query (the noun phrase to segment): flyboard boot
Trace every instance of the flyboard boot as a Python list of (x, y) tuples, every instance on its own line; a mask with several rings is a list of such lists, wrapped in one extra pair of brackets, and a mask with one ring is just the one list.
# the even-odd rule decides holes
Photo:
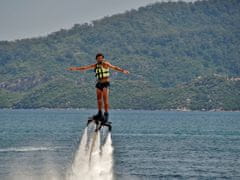
[(95, 133), (96, 132), (102, 128), (104, 126), (108, 127), (109, 133), (112, 129), (111, 122), (108, 122), (109, 115), (106, 111), (103, 116), (102, 111), (99, 111), (97, 114), (91, 117), (90, 116), (87, 123), (87, 127), (91, 122), (94, 122), (96, 125)]

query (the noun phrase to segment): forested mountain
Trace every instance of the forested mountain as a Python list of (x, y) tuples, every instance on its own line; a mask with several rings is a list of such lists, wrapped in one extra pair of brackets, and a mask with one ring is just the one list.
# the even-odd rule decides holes
[(11, 42), (5, 41), (0, 41), (0, 107), (25, 108), (38, 108), (42, 107), (57, 108), (71, 107), (76, 108), (96, 108), (95, 100), (94, 75), (92, 71), (84, 72), (70, 72), (65, 69), (70, 66), (78, 66), (95, 63), (95, 53), (100, 52), (105, 53), (105, 58), (115, 65), (128, 69), (131, 73), (126, 75), (112, 71), (111, 96), (111, 108), (163, 109), (174, 109), (181, 108), (209, 110), (213, 109), (232, 110), (240, 110), (240, 83), (237, 79), (240, 75), (240, 0), (211, 0), (207, 1), (198, 1), (194, 3), (176, 2), (157, 3), (144, 7), (94, 21), (90, 24), (77, 24), (69, 30), (61, 30), (44, 37), (19, 40)]

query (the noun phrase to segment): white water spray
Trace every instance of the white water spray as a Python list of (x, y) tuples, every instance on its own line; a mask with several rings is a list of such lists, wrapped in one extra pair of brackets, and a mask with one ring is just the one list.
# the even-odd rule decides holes
[(88, 128), (85, 128), (80, 144), (78, 150), (75, 155), (74, 161), (70, 172), (67, 178), (67, 180), (112, 180), (114, 179), (113, 170), (113, 151), (111, 135), (109, 132), (107, 135), (106, 140), (103, 145), (102, 143), (101, 145), (101, 136), (100, 131), (96, 132), (88, 133)]

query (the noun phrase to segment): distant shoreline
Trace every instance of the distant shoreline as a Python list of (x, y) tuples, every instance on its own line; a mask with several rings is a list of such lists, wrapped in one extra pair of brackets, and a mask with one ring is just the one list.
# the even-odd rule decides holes
[[(192, 110), (186, 109), (188, 110), (182, 109), (184, 110), (178, 109), (134, 109), (128, 108), (130, 109), (112, 109), (109, 111), (120, 111), (124, 110), (129, 111), (155, 111), (172, 112), (240, 112), (240, 110), (219, 110), (215, 109), (211, 110)], [(86, 108), (0, 108), (0, 110), (47, 110), (67, 110), (71, 111), (72, 110), (77, 110), (82, 111), (84, 110), (95, 111), (98, 109)]]

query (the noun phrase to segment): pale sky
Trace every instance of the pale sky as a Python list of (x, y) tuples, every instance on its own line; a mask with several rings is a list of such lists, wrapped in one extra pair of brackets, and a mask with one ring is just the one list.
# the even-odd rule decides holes
[[(61, 29), (69, 29), (75, 24), (81, 24), (86, 22), (90, 23), (91, 21), (115, 14), (124, 12), (127, 10), (136, 9), (142, 6), (156, 2), (167, 1), (165, 0), (0, 0), (0, 40), (14, 40), (18, 39), (35, 37), (44, 36), (53, 32), (57, 31)], [(192, 0), (184, 0), (187, 1), (194, 1)]]

